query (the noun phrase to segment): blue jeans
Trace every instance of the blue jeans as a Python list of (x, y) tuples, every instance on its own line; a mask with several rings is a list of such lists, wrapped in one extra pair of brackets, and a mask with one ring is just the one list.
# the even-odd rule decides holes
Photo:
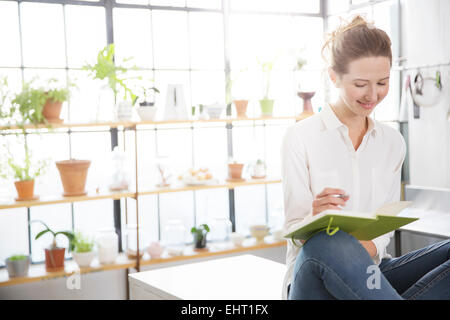
[(412, 299), (450, 299), (450, 240), (443, 241), (409, 253), (397, 258), (383, 259), (379, 266), (376, 266), (367, 252), (357, 239), (345, 232), (339, 231), (331, 237), (324, 231), (317, 234), (308, 240), (298, 254), (294, 268), (293, 279), (289, 288), (288, 299), (296, 300), (359, 299), (395, 300)]

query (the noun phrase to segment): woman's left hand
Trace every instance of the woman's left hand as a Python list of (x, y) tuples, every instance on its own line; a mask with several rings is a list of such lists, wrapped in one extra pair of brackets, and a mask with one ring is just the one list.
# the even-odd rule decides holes
[(375, 245), (372, 241), (366, 241), (360, 240), (361, 245), (365, 248), (368, 253), (369, 253), (370, 257), (374, 258), (377, 254), (377, 249)]

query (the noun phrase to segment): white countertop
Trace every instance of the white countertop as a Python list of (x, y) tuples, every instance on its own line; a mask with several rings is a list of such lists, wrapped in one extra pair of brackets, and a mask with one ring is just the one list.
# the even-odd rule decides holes
[(141, 272), (129, 275), (130, 287), (137, 286), (163, 299), (210, 300), (281, 300), (283, 280), (286, 270), (285, 265), (274, 261), (247, 254), (238, 256), (218, 259)]

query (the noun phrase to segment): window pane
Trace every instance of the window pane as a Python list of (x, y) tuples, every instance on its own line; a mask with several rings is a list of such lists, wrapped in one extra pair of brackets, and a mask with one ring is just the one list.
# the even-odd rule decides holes
[(66, 61), (64, 38), (64, 32), (63, 9), (62, 5), (53, 4), (21, 3), (21, 13), (22, 29), (24, 66), (35, 67), (65, 67)]
[(327, 13), (328, 15), (333, 14), (346, 12), (348, 10), (349, 6), (349, 0), (327, 0), (327, 7), (328, 11)]
[(315, 13), (319, 13), (320, 9), (320, 0), (304, 0), (300, 1), (296, 0), (231, 0), (231, 5), (232, 9), (237, 10), (265, 11), (270, 12), (286, 12)]
[(249, 227), (256, 224), (266, 224), (265, 186), (246, 186), (248, 187), (235, 188), (235, 206), (236, 228), (236, 232), (248, 235), (250, 234)]
[(149, 5), (150, 0), (149, 2), (149, 0), (116, 0), (117, 3), (130, 4)]
[(222, 9), (222, 1), (220, 0), (187, 0), (187, 7), (203, 8), (210, 9)]
[[(207, 190), (196, 191), (195, 195), (196, 201), (196, 217), (197, 225), (204, 223), (208, 223), (211, 229), (212, 223), (215, 219), (219, 218), (224, 219), (229, 219), (228, 193), (228, 189), (213, 189)], [(210, 230), (213, 232), (216, 230)]]
[(81, 123), (99, 121), (109, 121), (113, 119), (114, 115), (113, 111), (114, 103), (114, 96), (106, 81), (96, 80), (91, 79), (86, 71), (69, 70), (69, 76), (71, 81), (75, 81), (77, 88), (72, 91), (70, 103), (70, 122), (77, 122)]
[[(237, 123), (233, 130), (233, 156), (234, 160), (248, 164), (255, 161), (259, 158), (264, 160), (264, 145), (265, 141), (264, 136), (264, 128), (261, 126), (244, 126), (242, 123), (240, 127)], [(248, 178), (248, 175), (245, 177)]]
[[(191, 73), (192, 89), (192, 105), (205, 104), (211, 104), (217, 102), (221, 104), (225, 104), (225, 79), (224, 72), (206, 71), (194, 71)], [(225, 116), (225, 110), (222, 115)]]
[(126, 58), (133, 58), (131, 61), (133, 65), (144, 68), (151, 68), (153, 64), (151, 30), (151, 21), (150, 10), (144, 9), (114, 9), (114, 39), (115, 45), (116, 61), (122, 61)]
[(293, 56), (294, 52), (303, 49), (303, 54), (308, 62), (308, 68), (316, 68), (321, 66), (320, 50), (323, 36), (323, 27), (321, 18), (317, 18), (274, 16), (260, 16), (239, 14), (231, 15), (230, 24), (230, 43), (231, 69), (239, 70), (253, 66), (259, 68), (257, 64), (257, 59), (273, 61), (276, 57), (276, 64), (281, 67), (292, 70), (294, 65)]
[(21, 66), (21, 61), (19, 28), (18, 17), (18, 7), (16, 2), (8, 2), (2, 1), (0, 4), (0, 30), (8, 30), (8, 32), (0, 32), (0, 41), (2, 48), (0, 51), (0, 66)]
[(209, 68), (224, 69), (224, 49), (223, 26), (223, 21), (222, 14), (216, 13), (197, 13), (193, 12), (189, 14), (190, 36), (191, 66), (193, 69), (200, 68)]
[(67, 35), (67, 45), (68, 63), (69, 67), (81, 67), (87, 63), (95, 63), (99, 50), (106, 46), (106, 31), (105, 12), (104, 8), (97, 7), (77, 6), (67, 5), (65, 8)]
[(62, 184), (59, 172), (55, 164), (55, 161), (70, 159), (69, 142), (69, 138), (67, 133), (49, 133), (47, 134), (31, 134), (27, 137), (32, 154), (34, 159), (44, 159), (49, 161), (49, 166), (45, 169), (44, 174), (38, 177), (35, 182), (35, 193), (41, 196), (55, 196), (62, 194)]
[(186, 0), (150, 0), (150, 4), (152, 5), (159, 6), (164, 6), (181, 7), (185, 7)]
[[(27, 208), (22, 208), (18, 209), (3, 209), (0, 216), (0, 267), (6, 263), (3, 261), (12, 255), (21, 254), (28, 255), (28, 235)], [(15, 188), (12, 184), (8, 187)]]
[(160, 129), (157, 134), (158, 156), (163, 156), (167, 157), (167, 165), (174, 178), (178, 177), (179, 174), (183, 173), (192, 166), (192, 134), (191, 129), (184, 129), (180, 129), (168, 130)]
[(170, 69), (187, 69), (189, 65), (188, 38), (187, 29), (187, 13), (183, 12), (152, 10), (154, 37), (154, 54), (155, 68), (159, 69), (163, 68)]
[(83, 232), (83, 234), (93, 239), (94, 239), (96, 235), (101, 229), (110, 228), (114, 228), (114, 221), (113, 200), (102, 200), (90, 201), (74, 203), (74, 230)]
[(164, 242), (168, 235), (165, 231), (169, 221), (173, 219), (179, 219), (182, 223), (185, 228), (184, 238), (186, 243), (193, 241), (192, 236), (190, 233), (190, 229), (194, 226), (193, 195), (193, 192), (190, 191), (186, 192), (182, 192), (163, 194), (160, 195), (160, 206), (161, 228), (161, 237)]
[(111, 140), (109, 132), (90, 132), (86, 133), (80, 132), (73, 132), (71, 141), (72, 151), (72, 158), (76, 159), (91, 160), (91, 164), (88, 170), (86, 185), (86, 191), (93, 192), (98, 188), (102, 190), (108, 189), (108, 184), (110, 175), (111, 151)]
[(194, 129), (194, 161), (196, 169), (207, 166), (215, 179), (226, 179), (228, 171), (227, 166), (228, 157), (227, 154), (227, 132), (225, 127), (219, 128), (198, 128)]

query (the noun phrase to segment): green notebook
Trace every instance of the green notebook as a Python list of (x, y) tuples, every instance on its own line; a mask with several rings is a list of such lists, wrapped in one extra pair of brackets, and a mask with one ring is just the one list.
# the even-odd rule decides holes
[(352, 235), (359, 240), (371, 240), (401, 227), (414, 221), (418, 220), (418, 218), (396, 216), (402, 210), (411, 205), (411, 201), (401, 201), (384, 205), (378, 209), (373, 213), (361, 213), (349, 211), (337, 210), (328, 210), (324, 211), (319, 214), (304, 220), (300, 223), (292, 227), (284, 237), (290, 239), (306, 240), (319, 231), (326, 230), (330, 236), (339, 230), (344, 231)]

